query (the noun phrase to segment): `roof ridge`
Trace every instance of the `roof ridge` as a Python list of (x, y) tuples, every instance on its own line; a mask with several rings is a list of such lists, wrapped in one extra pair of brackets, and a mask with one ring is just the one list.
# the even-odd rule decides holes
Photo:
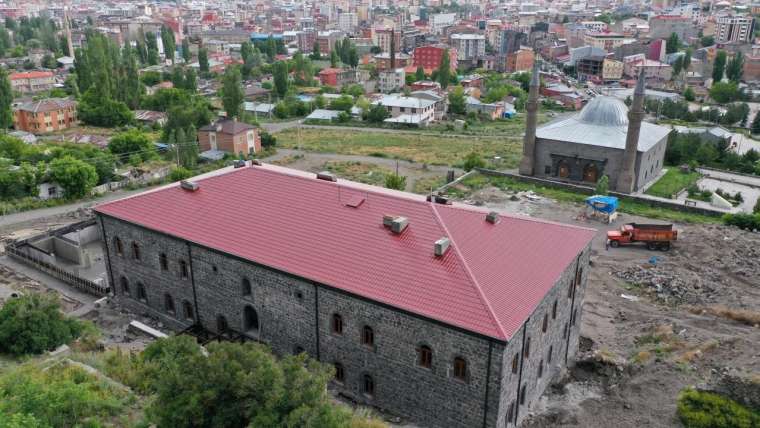
[(431, 201), (430, 206), (436, 221), (445, 232), (452, 246), (456, 256), (462, 265), (466, 273), (468, 279), (477, 291), (492, 320), (496, 326), (503, 339), (508, 339), (504, 326), (499, 321), (492, 306), (491, 305), (478, 281), (475, 277), (465, 259), (461, 254), (455, 239), (446, 226), (445, 223), (436, 209), (435, 202)]

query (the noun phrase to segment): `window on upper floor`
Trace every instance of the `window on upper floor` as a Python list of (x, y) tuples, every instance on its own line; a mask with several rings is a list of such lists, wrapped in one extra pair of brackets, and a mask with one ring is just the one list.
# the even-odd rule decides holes
[(137, 282), (137, 296), (138, 300), (143, 301), (141, 302), (147, 303), (147, 298), (146, 291), (144, 286), (141, 282)]
[(373, 329), (369, 326), (365, 325), (362, 329), (362, 336), (361, 340), (362, 344), (367, 346), (369, 347), (373, 347), (374, 345), (374, 333)]
[(241, 284), (242, 294), (244, 296), (251, 296), (252, 292), (252, 290), (251, 283), (249, 279), (244, 277)]
[(333, 333), (338, 334), (343, 334), (343, 320), (341, 315), (337, 314), (333, 314), (331, 320), (331, 329)]
[(141, 258), (140, 248), (138, 243), (137, 242), (133, 242), (132, 245), (132, 257), (136, 260), (140, 260)]
[(557, 300), (555, 300), (552, 307), (552, 318), (553, 320), (556, 319), (557, 311), (557, 304), (558, 304)]
[(120, 238), (118, 237), (114, 237), (113, 240), (116, 253), (116, 254), (120, 256), (123, 255), (123, 244)]
[(547, 330), (548, 326), (548, 314), (545, 314), (543, 319), (542, 326), (542, 331), (544, 334)]
[(465, 359), (461, 357), (455, 357), (453, 363), (453, 373), (455, 378), (466, 382), (467, 376), (467, 364)]
[(160, 269), (165, 272), (168, 268), (168, 259), (166, 254), (162, 252), (159, 256), (159, 261)]
[(193, 305), (188, 301), (183, 301), (183, 314), (186, 320), (193, 321), (195, 320)]
[(531, 338), (529, 337), (528, 336), (525, 342), (524, 353), (524, 358), (529, 358), (530, 354), (530, 352)]
[(188, 276), (188, 271), (187, 262), (183, 260), (179, 260), (179, 271), (181, 278), (187, 278)]
[(429, 346), (425, 345), (421, 345), (418, 349), (418, 365), (425, 368), (432, 368), (433, 351)]
[(123, 294), (129, 296), (130, 294), (129, 284), (127, 279), (125, 276), (121, 276), (120, 279), (120, 283), (121, 289)]
[(519, 396), (520, 405), (524, 405), (525, 404), (526, 392), (526, 384), (523, 384), (520, 390), (520, 398)]
[(174, 301), (172, 296), (168, 294), (164, 294), (164, 308), (166, 312), (172, 315), (176, 314), (175, 309)]
[(553, 354), (553, 345), (550, 345), (549, 349), (547, 353), (547, 363), (551, 363)]
[(519, 367), (519, 353), (516, 353), (513, 358), (512, 363), (512, 373), (514, 374), (518, 373)]

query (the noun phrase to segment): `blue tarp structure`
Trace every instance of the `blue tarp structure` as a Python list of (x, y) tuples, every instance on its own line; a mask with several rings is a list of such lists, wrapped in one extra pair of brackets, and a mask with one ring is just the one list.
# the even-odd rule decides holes
[(585, 201), (587, 205), (591, 207), (593, 210), (601, 212), (607, 214), (612, 214), (617, 210), (618, 206), (618, 198), (610, 196), (595, 195), (595, 196), (588, 197)]

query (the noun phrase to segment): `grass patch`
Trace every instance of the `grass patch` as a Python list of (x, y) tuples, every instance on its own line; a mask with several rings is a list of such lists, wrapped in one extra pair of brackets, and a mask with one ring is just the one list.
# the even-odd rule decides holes
[[(482, 174), (475, 174), (462, 181), (461, 185), (467, 187), (467, 192), (455, 186), (449, 189), (450, 195), (458, 197), (464, 197), (473, 191), (481, 189), (487, 186), (494, 186), (502, 190), (523, 191), (531, 191), (542, 196), (554, 199), (561, 202), (583, 203), (587, 195), (559, 188), (542, 186), (517, 180), (509, 177), (489, 176)], [(619, 211), (628, 214), (656, 219), (687, 223), (718, 223), (722, 220), (718, 217), (679, 211), (661, 207), (655, 207), (643, 202), (623, 199), (620, 203)]]
[(442, 176), (432, 176), (420, 178), (414, 182), (412, 192), (419, 194), (429, 194), (432, 187), (433, 191), (434, 190), (444, 185), (446, 181), (446, 178)]
[(397, 133), (306, 128), (301, 130), (289, 129), (277, 133), (278, 146), (283, 148), (300, 149), (313, 152), (386, 157), (428, 164), (460, 166), (467, 154), (474, 151), (486, 159), (501, 156), (504, 168), (512, 168), (517, 166), (521, 157), (522, 145), (519, 133), (515, 133), (514, 137), (491, 137), (455, 138), (443, 136), (417, 135), (412, 132)]
[(692, 172), (684, 173), (677, 167), (670, 167), (664, 175), (645, 192), (647, 194), (660, 197), (672, 199), (674, 195), (680, 192), (681, 190), (689, 188), (697, 182), (701, 176), (698, 172)]
[(324, 164), (323, 169), (331, 172), (341, 178), (353, 181), (384, 187), (386, 175), (394, 174), (392, 170), (368, 163), (364, 163), (356, 161), (329, 161)]
[(721, 428), (756, 427), (760, 426), (760, 412), (746, 407), (733, 400), (714, 393), (689, 389), (681, 392), (678, 398), (677, 411), (679, 417), (685, 428)]
[(711, 307), (693, 308), (689, 310), (693, 313), (700, 314), (705, 313), (739, 322), (747, 325), (754, 326), (760, 325), (760, 312), (741, 309), (736, 309), (721, 305), (709, 306)]

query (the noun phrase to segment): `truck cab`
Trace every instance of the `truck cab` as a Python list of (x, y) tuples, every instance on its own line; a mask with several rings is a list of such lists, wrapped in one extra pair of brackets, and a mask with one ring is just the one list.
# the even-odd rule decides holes
[(614, 248), (623, 245), (631, 244), (637, 242), (645, 243), (648, 249), (666, 251), (670, 250), (671, 242), (677, 240), (677, 231), (673, 229), (672, 224), (665, 225), (655, 224), (644, 224), (630, 223), (624, 225), (618, 230), (608, 231), (607, 236), (608, 244)]

